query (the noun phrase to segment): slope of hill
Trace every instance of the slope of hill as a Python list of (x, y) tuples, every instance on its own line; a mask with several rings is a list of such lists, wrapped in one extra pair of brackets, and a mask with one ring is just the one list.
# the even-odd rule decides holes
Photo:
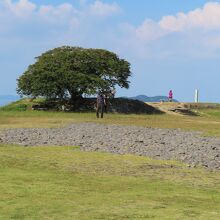
[[(169, 99), (165, 96), (159, 96), (149, 97), (145, 95), (140, 95), (133, 97), (129, 97), (129, 99), (137, 100), (145, 102), (157, 102), (166, 101)], [(173, 101), (175, 102), (179, 102), (178, 101), (174, 99)]]
[[(62, 111), (62, 107), (64, 107), (64, 111), (77, 112), (94, 112), (95, 110), (96, 99), (94, 98), (85, 98), (77, 102), (73, 103), (62, 103), (57, 100), (48, 100), (42, 99), (38, 98), (40, 99), (22, 99), (15, 102), (13, 102), (0, 108), (0, 110), (5, 111), (15, 111), (38, 110), (43, 110)], [(123, 98), (114, 98), (116, 99), (112, 99), (108, 100), (107, 105), (107, 111), (113, 113), (138, 114), (159, 114), (164, 113), (159, 110), (148, 104), (138, 100), (134, 100)]]

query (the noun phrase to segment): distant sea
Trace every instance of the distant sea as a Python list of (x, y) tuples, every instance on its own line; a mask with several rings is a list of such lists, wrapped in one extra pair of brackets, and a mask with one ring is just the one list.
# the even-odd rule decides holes
[(15, 101), (19, 100), (19, 96), (9, 95), (0, 95), (0, 106), (3, 106)]

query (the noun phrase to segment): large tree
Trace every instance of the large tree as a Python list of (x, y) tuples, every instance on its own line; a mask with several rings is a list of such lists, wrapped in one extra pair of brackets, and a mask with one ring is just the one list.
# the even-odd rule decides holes
[(73, 47), (65, 46), (63, 47), (57, 48), (48, 51), (36, 58), (36, 62), (28, 67), (28, 69), (19, 77), (17, 85), (17, 92), (21, 95), (36, 97), (41, 96), (48, 98), (57, 98), (61, 99), (69, 97), (74, 100), (80, 97), (84, 94), (89, 95), (95, 94), (99, 89), (104, 91), (116, 88), (114, 86), (119, 86), (122, 88), (129, 88), (129, 83), (128, 79), (131, 74), (130, 65), (126, 60), (120, 58), (114, 53), (101, 49), (86, 49), (78, 47)]

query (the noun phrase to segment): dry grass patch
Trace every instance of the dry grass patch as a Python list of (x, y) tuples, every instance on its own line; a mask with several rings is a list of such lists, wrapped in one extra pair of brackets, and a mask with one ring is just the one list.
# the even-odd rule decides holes
[(217, 136), (220, 137), (220, 117), (219, 113), (214, 110), (210, 110), (201, 112), (203, 116), (180, 116), (164, 114), (165, 115), (151, 115), (119, 114), (105, 114), (103, 119), (96, 119), (96, 118), (94, 113), (73, 113), (51, 112), (37, 112), (33, 111), (19, 112), (8, 112), (0, 111), (0, 128), (14, 128), (23, 127), (27, 128), (40, 127), (55, 127), (64, 126), (71, 123), (86, 122), (91, 122), (109, 124), (132, 125), (149, 127), (178, 129), (198, 131), (202, 132), (204, 136), (205, 135)]

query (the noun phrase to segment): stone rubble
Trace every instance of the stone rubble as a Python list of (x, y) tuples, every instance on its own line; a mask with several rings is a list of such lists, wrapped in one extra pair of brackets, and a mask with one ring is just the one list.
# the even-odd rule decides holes
[(25, 146), (80, 146), (81, 150), (86, 151), (98, 151), (119, 154), (132, 154), (149, 157), (162, 160), (178, 160), (188, 164), (193, 167), (196, 166), (202, 166), (207, 168), (220, 170), (220, 139), (211, 137), (202, 137), (199, 132), (186, 132), (179, 129), (171, 129), (149, 128), (133, 126), (111, 125), (106, 125), (91, 123), (77, 123), (61, 128), (38, 128), (28, 129), (23, 128), (2, 130), (0, 133), (0, 143), (9, 144), (13, 144)]

